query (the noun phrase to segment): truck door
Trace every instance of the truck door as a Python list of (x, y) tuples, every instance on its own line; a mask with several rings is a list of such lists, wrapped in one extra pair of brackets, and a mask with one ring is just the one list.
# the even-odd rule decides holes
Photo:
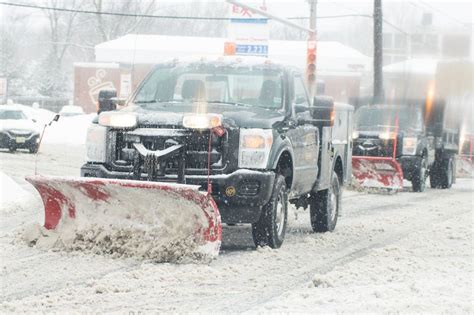
[[(318, 171), (319, 138), (318, 133), (318, 128), (309, 122), (311, 118), (309, 110), (309, 102), (302, 76), (298, 75), (294, 77), (294, 98), (291, 105), (293, 106), (296, 119), (296, 127), (287, 133), (293, 146), (294, 162), (293, 190), (298, 193), (305, 193), (311, 191), (317, 177)], [(297, 119), (307, 117), (306, 122), (305, 119)]]

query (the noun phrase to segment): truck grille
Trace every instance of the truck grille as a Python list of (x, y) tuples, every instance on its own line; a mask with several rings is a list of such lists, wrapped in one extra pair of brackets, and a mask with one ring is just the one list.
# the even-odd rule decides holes
[[(141, 143), (146, 149), (154, 151), (161, 150), (180, 144), (184, 145), (185, 155), (185, 172), (189, 175), (203, 175), (207, 174), (209, 139), (210, 133), (207, 131), (203, 132), (181, 129), (147, 128), (141, 128), (131, 131), (115, 131), (113, 135), (114, 144), (112, 150), (112, 162), (111, 168), (120, 171), (130, 171), (137, 159), (138, 153), (134, 147), (134, 143)], [(225, 168), (227, 163), (225, 159), (227, 136), (227, 132), (223, 137), (219, 137), (213, 134), (211, 140), (211, 167), (212, 173), (219, 174)], [(165, 175), (176, 175), (178, 171), (178, 158), (174, 158), (166, 162), (165, 171)]]
[[(378, 138), (366, 137), (361, 137), (353, 141), (353, 156), (366, 156), (389, 157), (393, 157), (393, 149), (394, 141), (393, 139), (387, 140), (383, 140)], [(396, 155), (397, 157), (402, 155), (402, 146), (403, 142), (400, 136), (397, 141)]]

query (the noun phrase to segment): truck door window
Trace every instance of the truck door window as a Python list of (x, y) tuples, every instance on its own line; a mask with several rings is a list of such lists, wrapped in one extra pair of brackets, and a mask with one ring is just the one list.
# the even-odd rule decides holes
[(294, 82), (295, 99), (294, 101), (295, 105), (300, 105), (309, 106), (306, 90), (301, 76), (296, 76)]

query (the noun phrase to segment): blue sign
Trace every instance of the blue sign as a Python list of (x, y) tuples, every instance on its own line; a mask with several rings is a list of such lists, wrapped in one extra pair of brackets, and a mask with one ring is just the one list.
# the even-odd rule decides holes
[(268, 45), (247, 45), (237, 44), (236, 47), (236, 54), (239, 55), (252, 55), (267, 56), (268, 54)]
[(231, 18), (231, 23), (235, 23), (252, 24), (267, 24), (268, 20), (267, 18)]

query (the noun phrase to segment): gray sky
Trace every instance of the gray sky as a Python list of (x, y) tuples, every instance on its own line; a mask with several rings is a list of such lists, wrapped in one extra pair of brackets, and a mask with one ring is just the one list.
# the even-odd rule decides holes
[[(383, 0), (385, 10), (384, 14), (387, 20), (392, 21), (390, 15), (389, 9), (398, 6), (402, 6), (408, 9), (420, 10), (433, 13), (433, 24), (445, 28), (450, 28), (454, 29), (459, 28), (470, 28), (472, 33), (473, 11), (473, 0), (465, 0), (445, 1), (439, 0), (434, 1), (428, 0)], [(373, 0), (318, 0), (318, 16), (325, 16), (349, 14), (372, 14)], [(308, 4), (307, 0), (266, 0), (267, 6), (272, 13), (285, 17), (296, 16), (308, 16)], [(346, 23), (343, 19), (322, 19), (318, 21), (320, 27), (331, 28), (337, 28)], [(181, 6), (185, 6), (194, 0), (160, 0), (158, 3), (168, 8), (171, 6), (178, 8)], [(38, 23), (44, 16), (42, 10), (29, 10), (20, 8), (16, 10), (26, 10), (31, 13), (29, 20), (30, 23)], [(0, 5), (0, 18), (7, 15), (8, 7)], [(201, 2), (214, 3), (221, 3), (226, 0), (201, 0)], [(39, 5), (47, 5), (46, 0), (37, 0), (35, 3)], [(261, 3), (262, 0), (243, 0), (247, 2)], [(19, 0), (8, 0), (13, 3), (22, 1)], [(403, 29), (403, 24), (399, 26)]]

